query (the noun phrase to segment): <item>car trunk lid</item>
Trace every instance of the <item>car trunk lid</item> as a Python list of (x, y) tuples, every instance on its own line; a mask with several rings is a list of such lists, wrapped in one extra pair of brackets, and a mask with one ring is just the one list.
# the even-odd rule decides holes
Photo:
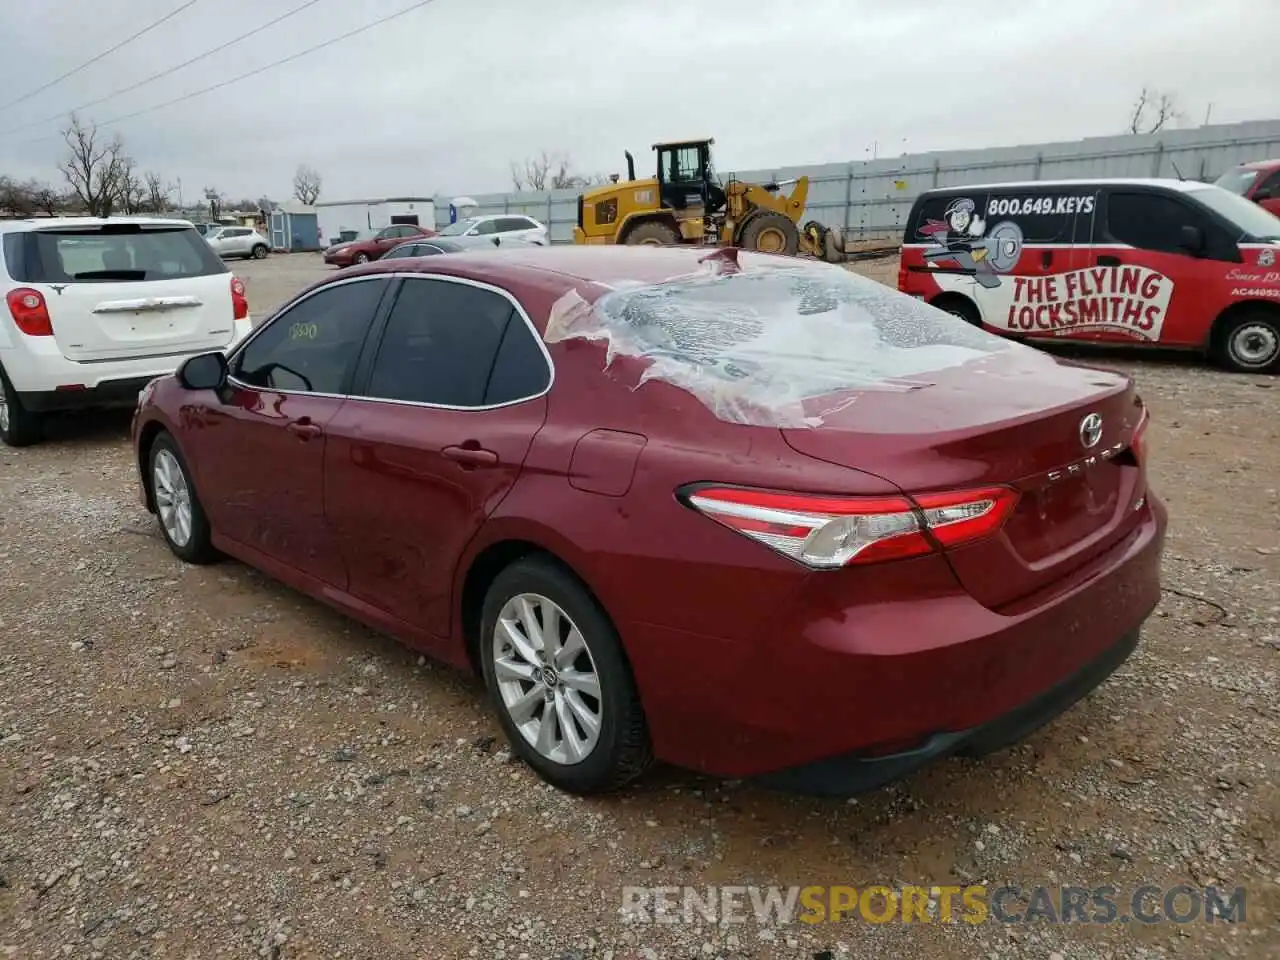
[(896, 389), (850, 391), (841, 403), (822, 402), (827, 413), (818, 427), (782, 429), (786, 442), (800, 453), (825, 461), (875, 471), (910, 494), (999, 484), (1011, 487), (1020, 494), (1016, 507), (997, 535), (949, 550), (947, 556), (958, 578), (977, 600), (996, 610), (1060, 579), (1122, 538), (1138, 520), (1135, 509), (1145, 495), (1145, 473), (1133, 441), (1144, 411), (1127, 376), (1060, 362), (1019, 345), (967, 364), (897, 381)]

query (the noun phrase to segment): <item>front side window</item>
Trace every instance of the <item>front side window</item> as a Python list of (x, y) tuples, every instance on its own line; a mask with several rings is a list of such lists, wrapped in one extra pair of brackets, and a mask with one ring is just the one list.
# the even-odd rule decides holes
[(483, 236), (498, 233), (498, 221), (490, 219), (481, 221), (476, 225), (475, 234)]
[(549, 377), (546, 362), (526, 323), (507, 297), (490, 290), (447, 280), (412, 278), (405, 281), (390, 313), (365, 394), (368, 398), (407, 401), (453, 407), (479, 407), (521, 399), (540, 393)]
[(1181, 246), (1181, 227), (1189, 225), (1204, 229), (1203, 218), (1196, 215), (1189, 207), (1168, 196), (1150, 193), (1129, 193), (1117, 192), (1110, 195), (1107, 204), (1107, 221), (1109, 234), (1115, 241), (1140, 249), (1172, 253), (1185, 253)]
[(358, 355), (389, 280), (380, 277), (332, 285), (320, 290), (277, 315), (261, 333), (253, 337), (233, 361), (231, 375), (243, 384), (263, 389), (340, 395), (345, 393)]
[(439, 231), (439, 236), (460, 236), (466, 234), (478, 221), (474, 218), (466, 218), (450, 224)]

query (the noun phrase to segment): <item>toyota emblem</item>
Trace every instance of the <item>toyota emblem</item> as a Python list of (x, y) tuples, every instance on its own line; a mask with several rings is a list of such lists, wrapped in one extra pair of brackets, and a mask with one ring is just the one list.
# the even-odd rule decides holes
[(1079, 436), (1084, 449), (1090, 449), (1097, 445), (1101, 439), (1103, 431), (1103, 419), (1098, 413), (1091, 413), (1083, 418), (1079, 427)]

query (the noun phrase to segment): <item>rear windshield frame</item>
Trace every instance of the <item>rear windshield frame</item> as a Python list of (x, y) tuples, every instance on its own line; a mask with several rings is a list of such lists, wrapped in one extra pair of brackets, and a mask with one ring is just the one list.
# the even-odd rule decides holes
[[(166, 280), (179, 280), (228, 274), (231, 270), (212, 249), (194, 227), (172, 224), (107, 223), (100, 226), (57, 227), (10, 232), (3, 235), (3, 263), (10, 278), (19, 283), (66, 284), (125, 282), (151, 283)], [(63, 255), (58, 252), (58, 238), (97, 239), (162, 234), (179, 235), (189, 248), (184, 253), (194, 254), (194, 260), (188, 260), (187, 268), (174, 273), (148, 272), (147, 276), (125, 280), (111, 276), (79, 278), (63, 269)], [(51, 271), (49, 267), (49, 258), (57, 258), (57, 267)]]

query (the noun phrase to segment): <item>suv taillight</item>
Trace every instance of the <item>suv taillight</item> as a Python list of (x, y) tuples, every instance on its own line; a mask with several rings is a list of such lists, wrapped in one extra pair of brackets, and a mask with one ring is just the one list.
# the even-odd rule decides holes
[(39, 291), (28, 288), (17, 288), (7, 293), (6, 302), (15, 324), (21, 332), (29, 336), (52, 336), (54, 332), (49, 312), (44, 297)]
[(1001, 527), (1017, 502), (1017, 492), (1004, 486), (896, 497), (833, 497), (703, 485), (687, 492), (682, 499), (690, 506), (714, 520), (812, 568), (833, 568), (917, 556), (991, 536)]
[(246, 289), (243, 281), (233, 275), (230, 282), (233, 305), (233, 315), (235, 320), (242, 320), (249, 316), (249, 307), (246, 294)]

